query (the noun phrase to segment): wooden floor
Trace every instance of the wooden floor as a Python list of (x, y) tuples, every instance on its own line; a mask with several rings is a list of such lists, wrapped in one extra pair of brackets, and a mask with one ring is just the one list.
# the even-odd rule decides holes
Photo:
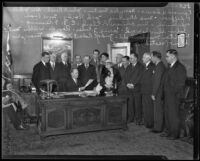
[(3, 155), (63, 155), (161, 155), (167, 157), (167, 159), (189, 159), (187, 160), (193, 159), (193, 145), (183, 141), (179, 140), (172, 141), (165, 138), (160, 137), (159, 134), (150, 133), (149, 130), (142, 126), (137, 126), (134, 123), (128, 124), (128, 131), (120, 130), (102, 131), (96, 132), (76, 134), (72, 134), (47, 137), (45, 140), (40, 140), (40, 138), (36, 132), (34, 125), (27, 131), (16, 131), (10, 124), (7, 132), (3, 130), (3, 136), (2, 145)]

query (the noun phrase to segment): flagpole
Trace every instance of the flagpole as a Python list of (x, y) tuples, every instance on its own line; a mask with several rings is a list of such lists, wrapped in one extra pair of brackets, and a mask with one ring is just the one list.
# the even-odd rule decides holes
[[(10, 32), (11, 24), (8, 25), (8, 29), (7, 42), (7, 53), (11, 58), (11, 54), (10, 43)], [(10, 69), (11, 77), (11, 81), (13, 85), (14, 82), (14, 71), (13, 64), (14, 66), (13, 62), (9, 62), (11, 63)], [(11, 61), (13, 61), (12, 59)]]

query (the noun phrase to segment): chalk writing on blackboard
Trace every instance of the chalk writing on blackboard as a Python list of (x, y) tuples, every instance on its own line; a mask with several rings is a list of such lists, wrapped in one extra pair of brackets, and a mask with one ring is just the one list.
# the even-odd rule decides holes
[[(40, 36), (45, 36), (44, 34), (58, 30), (65, 32), (66, 37), (68, 36), (74, 39), (93, 39), (100, 43), (105, 39), (112, 42), (116, 42), (127, 41), (129, 36), (132, 36), (141, 33), (150, 32), (151, 36), (151, 43), (155, 45), (176, 45), (176, 38), (177, 33), (182, 32), (186, 33), (186, 39), (190, 36), (187, 32), (188, 32), (190, 25), (192, 11), (191, 10), (191, 3), (173, 3), (173, 5), (168, 5), (167, 7), (157, 8), (140, 8), (126, 7), (128, 8), (102, 7), (42, 7), (16, 7), (8, 8), (8, 12), (15, 18), (20, 20), (22, 24), (21, 26), (15, 25), (11, 25), (14, 26), (11, 31), (14, 39), (22, 39), (26, 42), (26, 39), (32, 39), (37, 38)], [(175, 10), (172, 8), (176, 8)]]

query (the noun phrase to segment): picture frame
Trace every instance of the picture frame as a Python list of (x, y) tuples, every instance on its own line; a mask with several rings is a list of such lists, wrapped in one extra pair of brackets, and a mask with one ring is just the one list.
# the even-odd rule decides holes
[(116, 64), (116, 57), (118, 53), (122, 54), (124, 56), (130, 56), (130, 42), (126, 42), (128, 43), (120, 43), (108, 44), (107, 48), (109, 55), (109, 56), (114, 64)]
[(177, 47), (180, 48), (181, 48), (186, 46), (186, 34), (184, 33), (181, 33), (177, 34)]
[(69, 62), (73, 62), (73, 39), (69, 38), (71, 39), (65, 38), (58, 38), (46, 37), (42, 37), (42, 52), (45, 51), (49, 51), (55, 53), (56, 53), (57, 57), (57, 61), (60, 62), (61, 60), (61, 56), (60, 58), (61, 52), (62, 54), (65, 50), (68, 55), (69, 59), (68, 58)]

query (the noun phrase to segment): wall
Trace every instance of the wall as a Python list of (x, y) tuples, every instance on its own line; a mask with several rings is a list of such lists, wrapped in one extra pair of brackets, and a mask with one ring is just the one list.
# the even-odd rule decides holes
[[(180, 59), (185, 63), (189, 76), (192, 76), (193, 72), (193, 30), (194, 26), (193, 17), (194, 12), (193, 3), (170, 3), (165, 7), (118, 7), (108, 7), (110, 8), (102, 7), (3, 7), (3, 24), (5, 28), (8, 24), (12, 24), (11, 31), (11, 46), (14, 62), (15, 74), (24, 73), (31, 73), (34, 65), (36, 63), (40, 60), (40, 54), (42, 50), (41, 43), (41, 36), (49, 36), (55, 32), (59, 32), (69, 38), (73, 38), (74, 44), (74, 55), (81, 55), (92, 54), (93, 49), (98, 49), (102, 52), (107, 51), (107, 43), (127, 42), (129, 36), (131, 36), (145, 32), (150, 32), (150, 41), (151, 51), (160, 50), (164, 56), (166, 49), (173, 48), (177, 49), (180, 55)], [(187, 36), (187, 43), (185, 48), (177, 48), (177, 33), (182, 33), (183, 31)], [(3, 33), (3, 49), (5, 52), (6, 46), (6, 39), (7, 33), (4, 28)]]

